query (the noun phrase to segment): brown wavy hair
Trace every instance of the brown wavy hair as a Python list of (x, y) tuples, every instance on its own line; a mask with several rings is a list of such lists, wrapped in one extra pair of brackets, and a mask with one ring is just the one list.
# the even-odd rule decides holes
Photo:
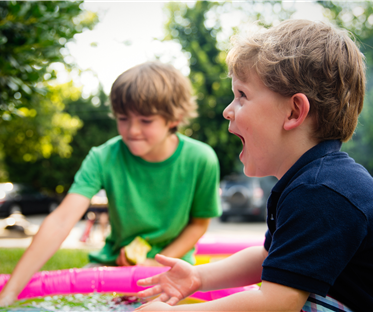
[(359, 115), (362, 109), (365, 91), (365, 64), (363, 55), (347, 32), (324, 23), (305, 20), (287, 20), (274, 27), (251, 32), (244, 36), (236, 36), (231, 39), (232, 47), (228, 54), (227, 61), (230, 75), (234, 75), (244, 82), (249, 70), (255, 70), (265, 85), (270, 89), (286, 97), (290, 97), (297, 93), (302, 93), (306, 95), (310, 103), (310, 116), (314, 116), (315, 122), (312, 136), (319, 141), (337, 139), (346, 142), (351, 138), (357, 125)]
[[(191, 84), (188, 78), (184, 76), (175, 68), (171, 65), (155, 61), (153, 62), (148, 62), (132, 67), (120, 75), (115, 81), (112, 86), (110, 95), (111, 105), (114, 115), (118, 114), (122, 114), (126, 115), (131, 112), (146, 116), (158, 114), (165, 118), (166, 122), (180, 120), (180, 125), (184, 125), (188, 124), (190, 119), (197, 116), (197, 105), (193, 96)], [(170, 131), (174, 132), (178, 129), (175, 128)]]

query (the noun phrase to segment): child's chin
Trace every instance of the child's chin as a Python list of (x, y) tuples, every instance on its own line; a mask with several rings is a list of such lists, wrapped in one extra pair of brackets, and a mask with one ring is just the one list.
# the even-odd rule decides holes
[(140, 157), (146, 153), (145, 149), (144, 148), (140, 146), (136, 146), (135, 144), (127, 144), (127, 146), (130, 151), (133, 155), (138, 156)]
[(256, 171), (249, 167), (250, 166), (245, 166), (245, 163), (244, 166), (243, 172), (246, 176), (251, 177), (255, 177), (256, 175)]
[(145, 154), (142, 150), (132, 149), (130, 149), (130, 152), (135, 156), (139, 157), (143, 157)]

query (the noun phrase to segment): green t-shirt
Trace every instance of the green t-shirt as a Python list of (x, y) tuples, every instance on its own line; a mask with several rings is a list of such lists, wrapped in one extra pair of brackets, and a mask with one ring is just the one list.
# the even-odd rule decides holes
[[(110, 265), (115, 265), (115, 261), (122, 247), (128, 245), (136, 236), (140, 236), (148, 241), (152, 247), (147, 256), (151, 259), (174, 240), (188, 224), (191, 217), (202, 218), (209, 218), (219, 216), (221, 212), (218, 189), (219, 177), (219, 166), (217, 156), (211, 147), (206, 144), (177, 133), (179, 144), (173, 155), (164, 161), (155, 163), (148, 162), (139, 157), (132, 155), (120, 136), (115, 137), (99, 147), (92, 148), (75, 177), (74, 182), (69, 191), (90, 198), (103, 188), (107, 192), (111, 233), (106, 239), (105, 245), (99, 252), (94, 252), (89, 255), (90, 261)], [(194, 248), (182, 258), (194, 265)]]

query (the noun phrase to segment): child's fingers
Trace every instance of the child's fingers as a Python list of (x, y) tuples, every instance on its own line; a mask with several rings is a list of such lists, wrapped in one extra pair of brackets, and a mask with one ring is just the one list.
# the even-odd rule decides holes
[(180, 301), (180, 299), (176, 297), (171, 297), (166, 303), (172, 306), (176, 304)]
[(121, 247), (120, 252), (116, 260), (116, 264), (119, 266), (123, 266), (124, 264), (123, 257), (124, 259), (124, 248), (122, 248)]
[(120, 252), (116, 260), (116, 264), (119, 266), (130, 266), (130, 264), (129, 264), (125, 255), (125, 247), (124, 247), (122, 248), (121, 248)]
[(138, 292), (137, 295), (142, 298), (144, 298), (154, 296), (159, 294), (162, 293), (162, 289), (161, 286), (158, 285), (151, 288)]
[(142, 286), (151, 286), (156, 284), (159, 283), (159, 278), (160, 274), (147, 278), (141, 279), (137, 281), (137, 285)]
[(150, 302), (165, 302), (170, 298), (166, 293), (162, 293), (162, 294)]
[(10, 305), (13, 304), (16, 299), (16, 298), (17, 297), (12, 294), (5, 296), (4, 297), (0, 299), (0, 307), (5, 307)]
[(164, 293), (162, 293), (162, 294), (150, 302), (156, 302), (158, 301), (166, 303), (171, 306), (174, 305), (180, 301), (180, 298), (179, 298), (175, 296), (170, 297), (168, 294)]
[(166, 256), (159, 254), (158, 253), (155, 257), (156, 261), (165, 266), (173, 267), (177, 262), (179, 260), (176, 258), (166, 257)]

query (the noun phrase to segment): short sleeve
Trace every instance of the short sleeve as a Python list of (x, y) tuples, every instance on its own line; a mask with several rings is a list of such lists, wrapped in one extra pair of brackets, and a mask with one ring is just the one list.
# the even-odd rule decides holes
[(102, 172), (100, 164), (99, 159), (97, 148), (92, 148), (87, 156), (82, 163), (80, 168), (74, 177), (74, 181), (68, 193), (76, 193), (84, 196), (90, 199), (102, 188)]
[(324, 186), (302, 185), (291, 191), (283, 200), (281, 197), (277, 211), (276, 229), (271, 238), (267, 237), (268, 241), (269, 253), (263, 264), (263, 270), (262, 279), (311, 292), (324, 296), (362, 244), (367, 232), (367, 221), (364, 214), (354, 206), (343, 196)]
[(267, 230), (265, 234), (265, 238), (264, 245), (265, 250), (268, 252), (271, 245), (272, 239), (272, 237), (269, 230)]
[(197, 177), (195, 191), (191, 209), (191, 216), (197, 218), (207, 218), (216, 217), (221, 215), (221, 207), (219, 193), (219, 182), (220, 174), (219, 163), (216, 155), (214, 151), (209, 148), (208, 153), (205, 153), (205, 157), (204, 161), (199, 163), (198, 175)]

